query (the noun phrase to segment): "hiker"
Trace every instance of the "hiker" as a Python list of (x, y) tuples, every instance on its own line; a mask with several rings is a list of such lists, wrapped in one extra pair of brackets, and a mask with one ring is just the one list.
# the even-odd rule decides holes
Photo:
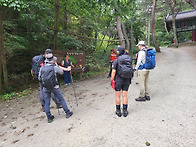
[[(38, 76), (40, 69), (44, 64), (45, 56), (48, 54), (52, 54), (52, 50), (50, 49), (46, 49), (44, 55), (43, 54), (35, 56), (32, 60), (33, 60), (32, 63), (32, 69), (31, 71), (34, 79), (38, 79)], [(44, 102), (43, 88), (41, 84), (39, 82), (40, 94), (39, 92), (40, 100), (43, 112), (46, 110), (44, 110), (45, 100)], [(60, 102), (59, 101), (54, 95), (53, 93), (51, 96), (53, 100), (56, 105), (56, 108), (61, 108)]]
[[(121, 46), (118, 46), (117, 49), (117, 55), (118, 55), (117, 59), (114, 60), (112, 66), (111, 83), (112, 85), (116, 85), (114, 87), (115, 91), (116, 107), (116, 114), (119, 118), (120, 117), (122, 116), (121, 109), (121, 105), (120, 107), (121, 101), (121, 96), (122, 94), (123, 102), (123, 116), (126, 117), (127, 117), (128, 113), (127, 109), (128, 105), (128, 99), (127, 95), (129, 87), (129, 86), (131, 83), (131, 79), (133, 76), (133, 74), (132, 61), (130, 56), (125, 54), (125, 47)], [(126, 70), (121, 70), (124, 69)], [(125, 73), (123, 72), (126, 71)]]
[[(71, 68), (65, 68), (57, 65), (57, 58), (55, 57), (51, 54), (47, 54), (46, 56), (45, 65), (42, 67), (41, 68), (39, 74), (39, 79), (41, 82), (41, 83), (44, 88), (43, 89), (44, 94), (45, 106), (44, 105), (46, 116), (47, 114), (48, 122), (49, 123), (51, 123), (53, 121), (54, 117), (51, 113), (50, 110), (50, 101), (51, 93), (53, 93), (57, 98), (60, 102), (60, 105), (61, 103), (63, 109), (66, 114), (66, 118), (69, 118), (74, 113), (69, 110), (67, 105), (64, 99), (60, 89), (59, 90), (59, 85), (56, 73), (63, 75), (63, 70), (71, 71)], [(51, 77), (52, 78), (47, 78), (47, 77)]]
[(112, 65), (113, 61), (117, 58), (117, 56), (114, 52), (114, 49), (109, 50), (111, 51), (110, 58), (110, 71), (107, 77), (107, 78), (111, 77), (112, 69)]
[[(62, 61), (61, 65), (66, 68), (71, 67), (71, 66), (74, 67), (72, 63), (69, 58), (69, 55), (67, 54), (66, 53), (64, 57), (66, 58)], [(65, 85), (69, 85), (71, 82), (71, 72), (69, 71), (64, 71), (64, 77)]]
[(146, 54), (145, 50), (146, 52), (145, 42), (143, 41), (138, 41), (140, 42), (136, 45), (139, 49), (137, 63), (135, 67), (135, 70), (138, 71), (138, 81), (140, 89), (140, 93), (139, 97), (134, 100), (139, 101), (143, 101), (150, 100), (150, 95), (149, 97), (150, 92), (148, 84), (149, 78), (149, 76), (150, 70), (144, 68), (140, 69), (140, 66), (144, 64), (145, 64), (146, 60)]

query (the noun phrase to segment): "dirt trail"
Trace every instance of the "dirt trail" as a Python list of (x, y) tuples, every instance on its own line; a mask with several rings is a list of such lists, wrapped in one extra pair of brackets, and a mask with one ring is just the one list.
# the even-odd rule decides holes
[[(45, 114), (40, 109), (40, 105), (37, 90), (31, 95), (0, 104), (0, 147), (30, 147), (32, 146), (41, 147), (45, 146), (50, 147), (92, 147), (96, 146), (117, 147), (145, 147), (148, 141), (152, 147), (195, 147), (196, 145), (196, 77), (196, 47), (182, 47), (177, 49), (173, 48), (162, 48), (162, 53), (157, 53), (157, 66), (150, 74), (151, 101), (145, 102), (137, 102), (133, 99), (139, 95), (139, 87), (135, 84), (138, 78), (134, 78), (128, 94), (129, 100), (129, 106), (128, 108), (129, 114), (127, 118), (122, 117), (120, 118), (115, 115), (115, 95), (106, 76), (102, 75), (78, 82), (74, 84), (79, 104), (77, 108), (72, 86), (61, 86), (61, 90), (69, 106), (74, 113), (73, 117), (66, 119), (61, 109), (61, 115), (53, 108), (51, 110), (55, 117), (54, 122), (48, 125)], [(51, 102), (52, 108), (55, 103)]]

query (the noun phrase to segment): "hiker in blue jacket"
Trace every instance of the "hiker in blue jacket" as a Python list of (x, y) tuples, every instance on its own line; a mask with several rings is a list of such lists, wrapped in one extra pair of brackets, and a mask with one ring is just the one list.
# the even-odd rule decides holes
[[(66, 118), (68, 118), (74, 113), (69, 110), (67, 105), (64, 99), (60, 89), (59, 88), (58, 80), (56, 74), (57, 73), (62, 75), (63, 74), (63, 70), (67, 70), (68, 71), (72, 69), (68, 68), (65, 68), (57, 65), (57, 58), (52, 55), (53, 54), (48, 54), (47, 56), (46, 54), (45, 66), (54, 66), (54, 68), (55, 74), (54, 72), (55, 78), (55, 84), (54, 88), (50, 89), (44, 87), (43, 89), (45, 102), (45, 112), (47, 116), (48, 120), (48, 123), (51, 123), (53, 121), (54, 117), (51, 113), (50, 110), (50, 103), (51, 93), (53, 93), (57, 98), (60, 102), (60, 105), (61, 103), (63, 109), (66, 114)], [(42, 76), (42, 68), (40, 69), (39, 76), (39, 80), (41, 81), (43, 77)]]

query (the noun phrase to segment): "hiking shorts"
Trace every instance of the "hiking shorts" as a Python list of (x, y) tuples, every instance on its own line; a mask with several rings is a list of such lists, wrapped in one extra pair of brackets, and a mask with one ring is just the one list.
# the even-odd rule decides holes
[(120, 90), (124, 91), (128, 91), (130, 83), (127, 81), (126, 82), (122, 81), (120, 82), (115, 82), (115, 91), (122, 91)]

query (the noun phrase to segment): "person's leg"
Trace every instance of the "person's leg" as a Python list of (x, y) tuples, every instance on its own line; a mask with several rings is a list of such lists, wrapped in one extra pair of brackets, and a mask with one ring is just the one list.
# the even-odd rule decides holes
[(68, 77), (68, 84), (72, 83), (71, 82), (71, 74), (69, 70), (67, 77)]
[(68, 108), (66, 101), (65, 101), (61, 92), (59, 88), (56, 89), (55, 87), (53, 91), (54, 94), (59, 100), (65, 112), (65, 113), (69, 113), (70, 111)]
[(40, 90), (39, 94), (40, 98), (40, 102), (42, 106), (42, 110), (45, 111), (44, 108), (45, 104), (44, 97), (43, 88), (41, 84), (39, 82), (40, 88), (39, 86)]
[(45, 112), (47, 116), (48, 120), (48, 123), (52, 122), (54, 117), (54, 115), (53, 117), (50, 111), (50, 104), (51, 92), (48, 91), (44, 89), (43, 92), (44, 92), (45, 106)]
[(121, 101), (121, 97), (122, 83), (120, 82), (115, 82), (115, 94), (116, 108), (116, 115), (120, 117), (121, 117), (122, 113), (121, 115), (121, 105), (120, 107)]
[(121, 105), (121, 98), (120, 100), (121, 96), (121, 91), (115, 91), (116, 107), (116, 115), (120, 117), (121, 117), (122, 113), (121, 115), (121, 108), (120, 103)]
[(123, 116), (126, 117), (127, 117), (128, 113), (127, 109), (128, 105), (128, 97), (127, 96), (130, 83), (130, 81), (124, 81), (123, 83), (122, 90), (123, 104)]
[(150, 95), (149, 82), (149, 77), (150, 71), (146, 71), (145, 80), (145, 96), (147, 100), (150, 100)]
[(138, 80), (139, 84), (140, 92), (139, 98), (134, 99), (137, 101), (145, 101), (145, 88), (144, 83), (145, 85), (144, 81), (145, 83), (145, 77), (146, 71), (138, 71)]
[(59, 108), (61, 104), (59, 100), (57, 98), (52, 92), (51, 94), (52, 100), (53, 100), (57, 107), (58, 108)]
[(128, 105), (128, 99), (127, 95), (128, 91), (124, 91), (122, 92), (123, 100), (123, 116), (126, 117), (127, 117), (128, 113), (127, 109)]
[(66, 79), (68, 79), (67, 75), (68, 75), (67, 71), (64, 71), (64, 78), (65, 84), (68, 84), (68, 80)]
[(116, 105), (120, 105), (121, 103), (121, 99), (120, 101), (121, 95), (121, 91), (115, 91), (116, 104)]

